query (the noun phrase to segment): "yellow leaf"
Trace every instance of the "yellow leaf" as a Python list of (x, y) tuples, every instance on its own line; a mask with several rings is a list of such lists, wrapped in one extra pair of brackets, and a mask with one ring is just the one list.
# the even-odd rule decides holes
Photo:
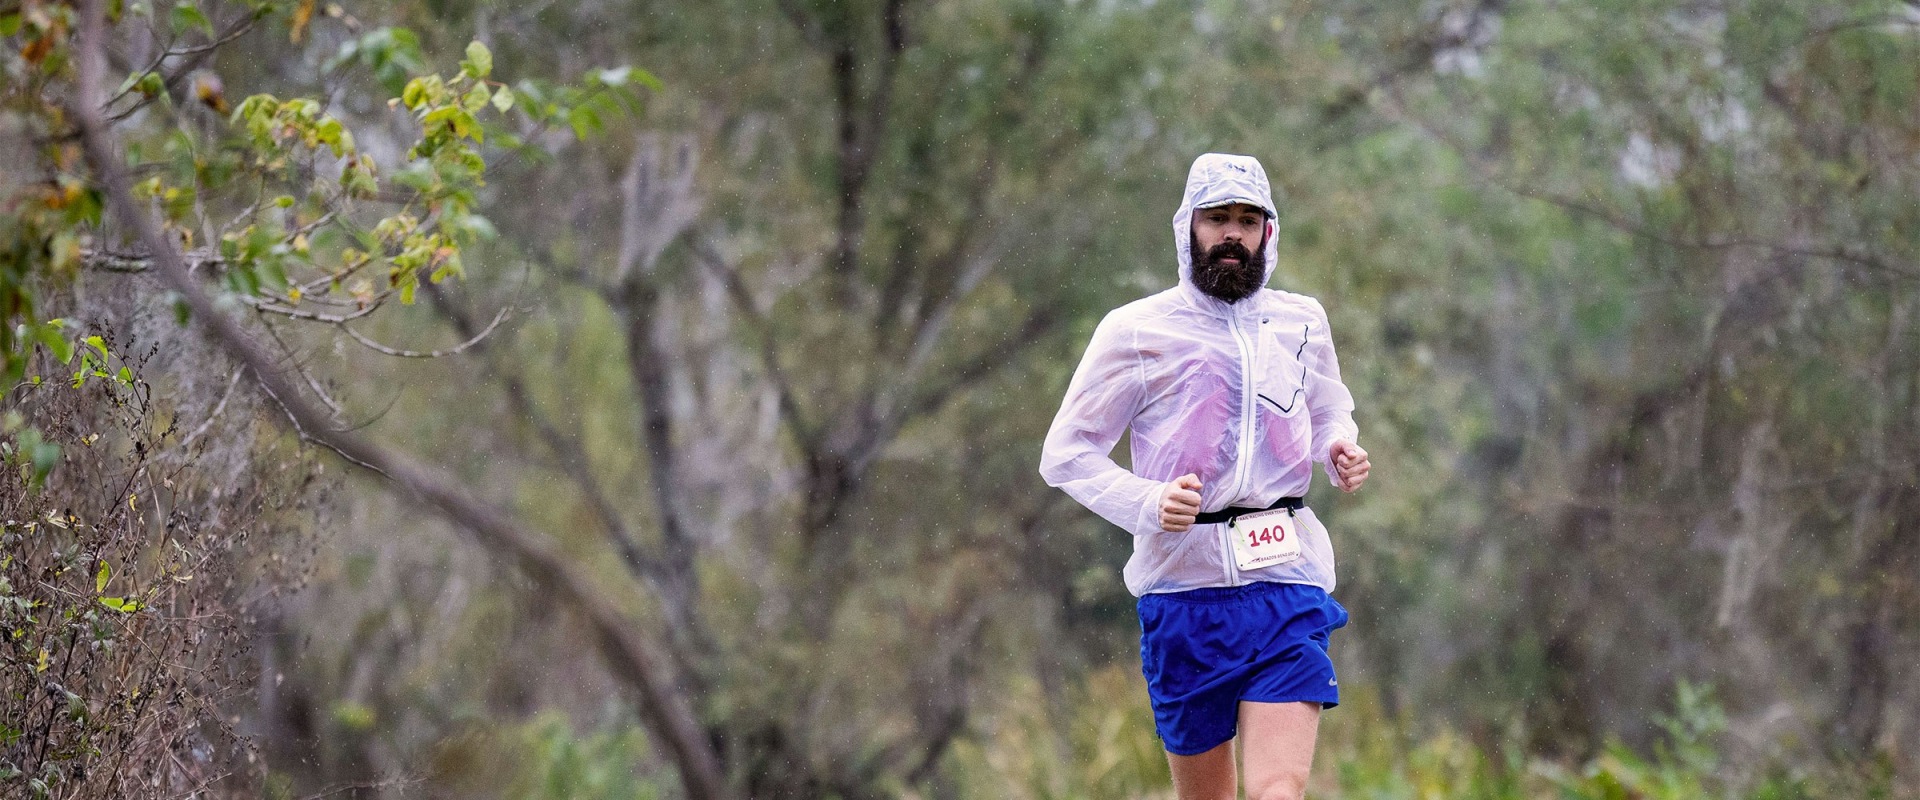
[(50, 654), (45, 648), (39, 648), (38, 659), (35, 668), (36, 673), (44, 672), (48, 666)]
[(295, 44), (300, 43), (313, 15), (316, 4), (315, 0), (303, 0), (294, 12), (292, 22), (290, 34), (290, 41)]

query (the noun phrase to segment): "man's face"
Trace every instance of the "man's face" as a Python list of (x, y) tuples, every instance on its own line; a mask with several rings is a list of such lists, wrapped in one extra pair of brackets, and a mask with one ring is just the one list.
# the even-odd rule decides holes
[(1265, 212), (1257, 206), (1242, 204), (1196, 210), (1191, 218), (1193, 277), (1196, 286), (1204, 292), (1231, 303), (1253, 294), (1264, 283), (1265, 263), (1264, 247), (1268, 221)]

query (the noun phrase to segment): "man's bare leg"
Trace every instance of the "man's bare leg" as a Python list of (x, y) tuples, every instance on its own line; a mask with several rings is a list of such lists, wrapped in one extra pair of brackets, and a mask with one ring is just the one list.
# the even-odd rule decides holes
[(1316, 702), (1265, 703), (1240, 702), (1238, 730), (1246, 779), (1248, 800), (1299, 800), (1304, 796), (1313, 758), (1322, 706)]
[(1178, 800), (1234, 800), (1237, 796), (1237, 785), (1234, 760), (1234, 742), (1230, 740), (1198, 755), (1185, 756), (1168, 753), (1175, 793)]

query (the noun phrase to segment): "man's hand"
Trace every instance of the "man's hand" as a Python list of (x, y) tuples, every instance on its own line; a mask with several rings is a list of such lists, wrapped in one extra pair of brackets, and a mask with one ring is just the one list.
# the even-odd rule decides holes
[(1366, 451), (1353, 442), (1341, 440), (1333, 442), (1329, 450), (1329, 458), (1333, 465), (1337, 486), (1348, 494), (1358, 490), (1367, 478), (1370, 470), (1370, 462)]
[(1163, 485), (1163, 490), (1160, 502), (1160, 522), (1163, 530), (1170, 532), (1184, 532), (1191, 528), (1200, 509), (1202, 483), (1195, 474), (1189, 473)]

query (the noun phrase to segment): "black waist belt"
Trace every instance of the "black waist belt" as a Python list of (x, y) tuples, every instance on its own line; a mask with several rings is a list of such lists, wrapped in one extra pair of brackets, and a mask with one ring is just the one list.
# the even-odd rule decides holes
[(1300, 497), (1283, 497), (1267, 508), (1229, 507), (1219, 511), (1198, 513), (1194, 522), (1198, 525), (1224, 523), (1240, 516), (1284, 508), (1294, 510), (1304, 507), (1304, 499)]

